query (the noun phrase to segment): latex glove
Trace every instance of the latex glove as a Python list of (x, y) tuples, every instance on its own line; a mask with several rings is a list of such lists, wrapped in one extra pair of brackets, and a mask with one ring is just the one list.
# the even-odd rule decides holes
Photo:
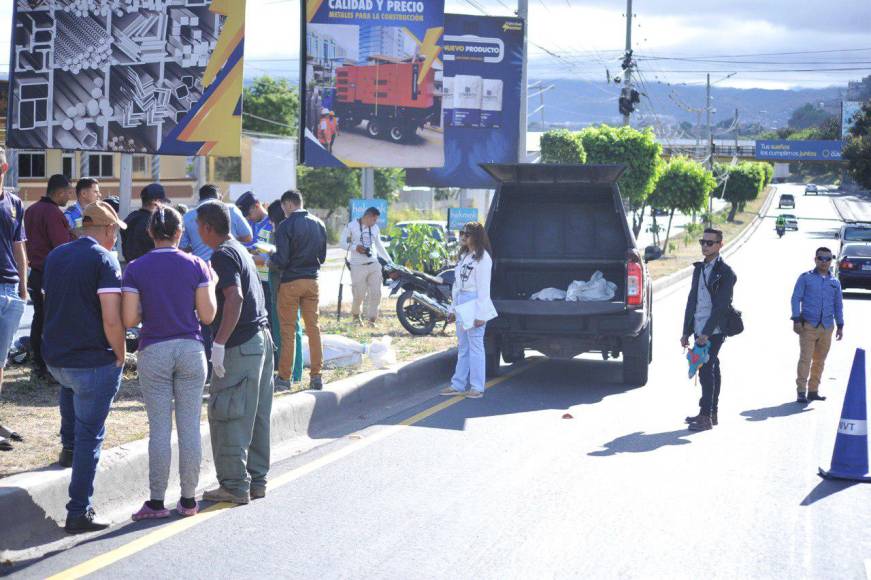
[(212, 349), (211, 361), (214, 374), (219, 378), (223, 378), (227, 372), (224, 367), (225, 349), (225, 345), (222, 344), (214, 343)]

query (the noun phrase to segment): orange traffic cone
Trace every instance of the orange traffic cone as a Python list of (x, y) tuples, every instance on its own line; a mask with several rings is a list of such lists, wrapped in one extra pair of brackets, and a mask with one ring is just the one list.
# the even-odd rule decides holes
[(831, 467), (829, 471), (819, 469), (819, 475), (825, 478), (843, 479), (864, 482), (871, 482), (871, 472), (869, 472), (869, 441), (866, 400), (866, 389), (871, 380), (866, 372), (865, 350), (857, 349), (854, 359), (836, 438)]

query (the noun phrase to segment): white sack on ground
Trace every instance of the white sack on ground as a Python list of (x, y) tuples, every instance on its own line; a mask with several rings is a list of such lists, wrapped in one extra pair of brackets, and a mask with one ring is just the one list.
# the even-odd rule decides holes
[(530, 297), (531, 300), (546, 301), (554, 301), (565, 300), (567, 295), (566, 291), (555, 288), (546, 288), (538, 292), (537, 292)]
[[(390, 337), (386, 336), (374, 340), (369, 346), (343, 336), (333, 335), (321, 335), (323, 352), (324, 366), (330, 368), (341, 368), (356, 367), (362, 364), (364, 355), (369, 356), (374, 366), (380, 370), (396, 363), (396, 354), (392, 346)], [(303, 358), (305, 367), (310, 367), (311, 363), (308, 336), (303, 336)]]
[(390, 336), (383, 336), (382, 338), (376, 339), (369, 345), (368, 354), (370, 360), (375, 368), (380, 369), (384, 369), (396, 363), (396, 353), (392, 346), (392, 340)]
[(579, 301), (583, 302), (602, 301), (608, 301), (613, 299), (616, 293), (617, 287), (615, 283), (607, 281), (601, 271), (596, 271), (588, 282), (580, 281), (573, 281), (567, 290), (566, 301)]

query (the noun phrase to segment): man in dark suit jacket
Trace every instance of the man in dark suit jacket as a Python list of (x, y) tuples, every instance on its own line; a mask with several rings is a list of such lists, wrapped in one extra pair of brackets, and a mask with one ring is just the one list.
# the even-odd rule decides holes
[(700, 242), (704, 261), (695, 263), (691, 288), (686, 306), (681, 343), (683, 347), (689, 347), (689, 337), (693, 334), (697, 345), (702, 346), (710, 342), (709, 361), (699, 369), (699, 377), (702, 387), (699, 415), (685, 418), (691, 431), (709, 430), (718, 423), (718, 404), (721, 382), (719, 353), (726, 336), (725, 331), (731, 307), (734, 287), (737, 280), (735, 273), (719, 255), (723, 245), (722, 231), (710, 228), (705, 230)]

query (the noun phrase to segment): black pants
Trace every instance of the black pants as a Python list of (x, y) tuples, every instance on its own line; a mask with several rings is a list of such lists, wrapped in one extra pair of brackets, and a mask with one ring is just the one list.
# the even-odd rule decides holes
[(708, 416), (718, 412), (718, 406), (721, 384), (721, 379), (720, 362), (718, 356), (721, 348), (725, 340), (725, 335), (719, 334), (710, 337), (709, 340), (711, 347), (709, 352), (710, 360), (699, 369), (699, 377), (702, 387), (702, 395), (699, 403), (700, 409), (700, 414)]
[(41, 345), (44, 322), (44, 297), (42, 292), (43, 274), (40, 270), (32, 269), (28, 278), (28, 290), (33, 303), (34, 313), (31, 325), (30, 334), (30, 346), (32, 354), (33, 366), (38, 370), (44, 370), (46, 366), (42, 356)]

